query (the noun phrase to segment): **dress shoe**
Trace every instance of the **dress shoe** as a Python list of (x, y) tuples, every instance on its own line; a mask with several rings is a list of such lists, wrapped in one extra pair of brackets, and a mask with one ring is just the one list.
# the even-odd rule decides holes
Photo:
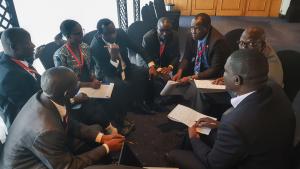
[(134, 112), (141, 114), (147, 114), (151, 115), (155, 114), (155, 112), (151, 110), (149, 106), (144, 102), (138, 102), (140, 103), (136, 103), (134, 106)]

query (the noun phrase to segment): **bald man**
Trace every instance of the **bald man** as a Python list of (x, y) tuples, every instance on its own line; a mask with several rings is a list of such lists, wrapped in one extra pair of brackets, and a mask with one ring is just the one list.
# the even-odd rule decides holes
[[(275, 51), (271, 46), (270, 44), (266, 42), (266, 37), (265, 32), (263, 28), (254, 26), (255, 27), (250, 27), (245, 29), (240, 38), (239, 44), (239, 48), (242, 49), (255, 49), (262, 53), (267, 58), (268, 62), (269, 71), (268, 75), (269, 79), (270, 79), (277, 83), (282, 87), (284, 86), (283, 81), (283, 70), (281, 62)], [(223, 78), (219, 78), (213, 83), (220, 84), (224, 84), (224, 80)]]
[(210, 16), (204, 13), (200, 13), (194, 17), (191, 23), (191, 36), (187, 38), (184, 55), (180, 64), (179, 69), (175, 76), (174, 75), (173, 80), (178, 81), (185, 83), (194, 79), (209, 79), (218, 77), (222, 74), (224, 70), (223, 68), (227, 58), (230, 54), (229, 48), (222, 34), (215, 29), (211, 24)]
[[(29, 101), (24, 106), (17, 116), (10, 129), (4, 148), (3, 157), (0, 166), (1, 169), (20, 168), (32, 169), (41, 168), (48, 168), (63, 169), (67, 168), (74, 169), (81, 169), (100, 162), (110, 152), (119, 151), (124, 141), (124, 137), (118, 134), (106, 135), (100, 132), (99, 128), (84, 125), (75, 121), (70, 113), (70, 98), (73, 98), (79, 89), (77, 77), (73, 71), (64, 67), (49, 68), (42, 76), (41, 81), (42, 90), (31, 97)], [(89, 143), (95, 143), (94, 147)]]
[(32, 95), (40, 89), (40, 76), (35, 69), (31, 66), (33, 58), (34, 50), (35, 45), (31, 42), (31, 38), (29, 33), (25, 30), (21, 28), (9, 28), (2, 33), (1, 38), (1, 42), (3, 47), (4, 53), (0, 58), (0, 114), (4, 121), (7, 127), (9, 127), (22, 107)]
[[(246, 169), (257, 169), (261, 168), (268, 169), (276, 169), (289, 168), (290, 161), (289, 160), (290, 151), (292, 147), (295, 125), (295, 119), (291, 104), (281, 88), (276, 84), (270, 86), (266, 84), (268, 79), (268, 72), (267, 59), (261, 53), (256, 50), (248, 50), (239, 50), (233, 53), (228, 59), (225, 65), (224, 79), (227, 90), (236, 94), (238, 96), (231, 99), (232, 109), (224, 114), (220, 122), (208, 118), (200, 119), (193, 127), (189, 128), (189, 133), (190, 145), (185, 145), (185, 150), (175, 150), (170, 153), (169, 158), (181, 168), (190, 169), (214, 169), (218, 168), (229, 169), (233, 168)], [(196, 131), (196, 127), (203, 127), (218, 128), (216, 139), (212, 147), (209, 146), (203, 142), (203, 135), (199, 135)]]

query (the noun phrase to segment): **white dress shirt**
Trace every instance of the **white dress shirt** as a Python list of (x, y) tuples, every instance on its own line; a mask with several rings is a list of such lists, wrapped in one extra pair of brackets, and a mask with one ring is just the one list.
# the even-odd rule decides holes
[(6, 140), (6, 137), (8, 133), (7, 128), (2, 118), (0, 116), (0, 140), (2, 144), (4, 144)]
[(234, 108), (236, 108), (240, 103), (241, 102), (248, 96), (255, 92), (256, 91), (251, 91), (253, 92), (249, 92), (245, 94), (241, 95), (238, 96), (231, 99), (231, 103)]

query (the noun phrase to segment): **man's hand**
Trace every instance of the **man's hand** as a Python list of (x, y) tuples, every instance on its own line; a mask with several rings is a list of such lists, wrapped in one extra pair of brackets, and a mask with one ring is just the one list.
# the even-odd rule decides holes
[(90, 87), (94, 89), (99, 89), (101, 85), (101, 82), (95, 79), (90, 83)]
[(111, 134), (109, 135), (103, 135), (101, 139), (101, 142), (99, 143), (105, 143), (113, 139), (122, 139), (125, 137), (119, 134)]
[(172, 68), (170, 67), (165, 67), (161, 68), (161, 69), (160, 73), (164, 75), (169, 75), (169, 74), (172, 70)]
[(193, 126), (188, 128), (189, 137), (190, 139), (195, 138), (199, 139), (200, 137), (199, 133), (196, 131), (197, 126), (195, 125), (197, 124), (193, 125)]
[(157, 76), (157, 72), (154, 66), (151, 66), (149, 69), (149, 74), (150, 78)]
[(124, 136), (123, 138), (115, 139), (110, 140), (110, 141), (104, 143), (109, 147), (109, 151), (112, 152), (116, 152), (120, 151), (125, 140)]
[(203, 118), (202, 118), (197, 121), (196, 124), (197, 127), (207, 127), (213, 129), (218, 128), (220, 123), (220, 122), (211, 118), (207, 117)]
[(79, 103), (84, 102), (90, 99), (89, 98), (87, 95), (88, 94), (82, 93), (80, 93), (76, 95), (73, 97), (75, 103)]
[(224, 85), (224, 77), (219, 77), (221, 78), (218, 78), (212, 82), (212, 84), (219, 85)]
[(109, 44), (111, 45), (103, 46), (107, 48), (111, 56), (111, 58), (115, 63), (119, 58), (119, 54), (120, 54), (119, 50), (119, 46), (118, 45), (114, 43), (115, 44)]
[(182, 70), (181, 69), (179, 70), (178, 71), (173, 77), (172, 80), (175, 81), (179, 81), (181, 79), (182, 75)]

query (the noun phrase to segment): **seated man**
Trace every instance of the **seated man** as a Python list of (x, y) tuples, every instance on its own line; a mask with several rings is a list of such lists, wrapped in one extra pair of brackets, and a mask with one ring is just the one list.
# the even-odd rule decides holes
[[(258, 27), (249, 27), (248, 29), (247, 27), (240, 38), (239, 45), (240, 50), (241, 49), (256, 49), (260, 52), (262, 52), (267, 59), (268, 61), (269, 67), (269, 71), (268, 75), (269, 79), (270, 79), (277, 83), (282, 87), (283, 87), (283, 70), (281, 62), (279, 58), (274, 50), (269, 43), (266, 42), (266, 39), (265, 32), (262, 28)], [(224, 84), (224, 80), (223, 78), (219, 78), (213, 83), (218, 84)]]
[[(95, 66), (97, 78), (103, 72), (105, 82), (111, 82), (115, 83), (117, 98), (120, 98), (120, 102), (128, 106), (130, 103), (135, 102), (139, 110), (138, 111), (148, 114), (151, 114), (152, 112), (149, 107), (145, 104), (145, 100), (150, 99), (146, 97), (149, 96), (150, 90), (148, 90), (149, 82), (149, 77), (146, 69), (142, 68), (130, 63), (128, 56), (128, 49), (132, 49), (137, 53), (142, 54), (142, 56), (145, 56), (145, 52), (140, 48), (131, 42), (128, 36), (125, 32), (120, 29), (116, 29), (113, 22), (108, 19), (100, 19), (97, 24), (97, 29), (98, 31), (91, 43), (91, 53), (92, 57), (95, 62)], [(148, 70), (152, 75), (155, 71), (154, 66)], [(146, 63), (151, 62), (149, 59)]]
[(25, 30), (21, 28), (9, 28), (2, 33), (1, 40), (4, 52), (0, 59), (0, 113), (3, 120), (7, 126), (8, 129), (20, 110), (30, 97), (40, 89), (40, 76), (37, 72), (31, 65), (33, 60), (34, 48), (35, 47), (31, 40), (30, 34)]
[[(64, 67), (49, 68), (43, 75), (41, 79), (41, 84), (42, 90), (31, 97), (29, 101), (24, 106), (17, 116), (10, 129), (4, 148), (3, 156), (0, 167), (4, 169), (13, 168), (24, 168), (28, 169), (39, 168), (49, 168), (62, 169), (66, 168), (77, 169), (81, 169), (99, 162), (110, 152), (119, 151), (124, 141), (124, 137), (118, 134), (107, 135), (103, 135), (100, 131), (93, 127), (86, 126), (75, 121), (70, 113), (70, 99), (78, 92), (79, 88), (77, 78), (73, 71)], [(92, 143), (95, 142), (103, 145), (92, 146), (86, 142)]]
[[(233, 107), (223, 115), (222, 120), (218, 122), (209, 118), (200, 119), (193, 127), (189, 128), (189, 133), (190, 145), (185, 145), (186, 150), (175, 150), (171, 152), (169, 156), (171, 161), (175, 162), (181, 168), (189, 169), (222, 168), (259, 169), (257, 168), (271, 169), (275, 169), (289, 168), (289, 159), (292, 147), (295, 127), (295, 119), (291, 104), (289, 100), (280, 87), (276, 84), (272, 86), (267, 85), (268, 77), (268, 65), (267, 60), (262, 54), (255, 50), (244, 49), (235, 52), (229, 57), (225, 65), (224, 79), (227, 90), (235, 93), (237, 97), (230, 99)], [(202, 136), (196, 132), (196, 127), (205, 127), (218, 128), (216, 138), (212, 147), (203, 142)]]
[[(60, 24), (60, 29), (63, 35), (66, 37), (67, 41), (65, 44), (56, 51), (53, 57), (55, 66), (64, 66), (72, 69), (77, 76), (80, 82), (80, 87), (88, 87), (96, 89), (100, 88), (101, 83), (97, 80), (94, 73), (93, 66), (90, 59), (90, 49), (88, 45), (82, 42), (83, 34), (81, 26), (77, 21), (71, 20), (65, 20)], [(82, 104), (82, 108), (78, 111), (82, 111), (75, 114), (79, 116), (78, 120), (87, 124), (93, 124), (97, 121), (104, 121), (106, 118), (107, 124), (104, 123), (100, 126), (107, 127), (108, 121), (113, 121), (123, 134), (128, 134), (133, 128), (133, 124), (128, 121), (124, 122), (126, 114), (119, 102), (114, 99), (118, 99), (114, 97), (108, 100), (98, 99), (100, 100), (93, 99), (89, 99), (85, 94), (81, 93), (81, 100), (86, 101)]]
[(153, 61), (150, 63), (150, 67), (154, 67), (156, 71), (154, 71), (154, 75), (153, 80), (154, 78), (155, 92), (155, 96), (159, 96), (159, 94), (165, 85), (167, 80), (171, 79), (171, 75), (172, 77), (175, 70), (176, 71), (178, 64), (180, 58), (179, 43), (178, 35), (176, 31), (172, 30), (172, 25), (170, 19), (163, 17), (158, 20), (157, 29), (153, 29), (149, 31), (144, 35), (142, 45)]
[(193, 79), (209, 79), (219, 77), (223, 73), (224, 69), (224, 65), (228, 56), (229, 56), (230, 52), (229, 48), (222, 34), (217, 31), (211, 24), (211, 20), (208, 14), (200, 13), (194, 17), (191, 23), (191, 36), (187, 40), (184, 55), (177, 73), (172, 79), (176, 81), (180, 81), (184, 83), (189, 81)]

